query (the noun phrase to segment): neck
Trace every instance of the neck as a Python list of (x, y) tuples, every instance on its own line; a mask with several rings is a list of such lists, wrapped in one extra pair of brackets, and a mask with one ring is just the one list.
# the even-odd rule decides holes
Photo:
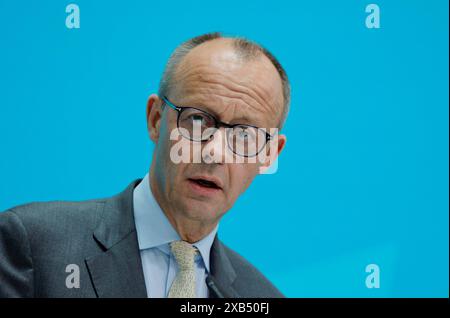
[(190, 218), (180, 211), (176, 213), (167, 200), (165, 200), (156, 181), (156, 178), (152, 172), (151, 168), (149, 176), (149, 182), (150, 190), (153, 194), (156, 200), (172, 226), (179, 235), (182, 240), (190, 243), (194, 243), (199, 241), (209, 234), (217, 225), (218, 221), (212, 223)]
[(209, 234), (214, 229), (217, 224), (202, 224), (201, 222), (184, 218), (181, 216), (174, 217), (169, 213), (165, 213), (169, 221), (179, 235), (181, 239), (190, 243), (194, 243), (199, 241)]

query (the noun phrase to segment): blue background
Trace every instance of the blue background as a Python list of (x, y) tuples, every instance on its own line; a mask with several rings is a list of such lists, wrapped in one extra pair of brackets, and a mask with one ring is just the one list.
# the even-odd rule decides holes
[[(249, 37), (268, 47), (286, 67), (292, 84), (292, 107), (284, 132), (289, 138), (276, 174), (260, 176), (221, 222), (220, 235), (225, 242), (252, 262), (289, 297), (449, 297), (448, 212), (448, 1), (376, 1), (381, 10), (381, 29), (367, 29), (365, 7), (370, 1), (234, 1), (74, 1), (81, 10), (81, 28), (70, 30), (65, 25), (67, 1), (32, 1), (0, 0), (0, 211), (25, 202), (61, 199), (78, 200), (109, 196), (121, 191), (135, 178), (143, 177), (149, 166), (153, 147), (146, 132), (145, 110), (147, 97), (157, 90), (159, 78), (169, 54), (181, 41), (212, 30)], [(365, 266), (371, 263), (379, 264), (381, 272), (381, 289), (368, 289), (365, 285)]]

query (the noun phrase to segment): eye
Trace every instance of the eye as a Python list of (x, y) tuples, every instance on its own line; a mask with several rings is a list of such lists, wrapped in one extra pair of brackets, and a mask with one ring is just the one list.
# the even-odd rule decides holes
[(242, 130), (238, 132), (240, 138), (244, 139), (248, 139), (249, 135), (248, 132)]
[(203, 122), (204, 121), (204, 117), (201, 115), (195, 114), (191, 116), (192, 121), (199, 121)]
[(190, 123), (192, 123), (192, 125), (197, 125), (206, 126), (209, 124), (210, 120), (204, 114), (198, 113), (194, 113), (196, 114), (190, 114), (188, 118), (187, 118)]
[(236, 138), (241, 141), (247, 141), (251, 142), (255, 140), (255, 136), (256, 136), (254, 129), (250, 128), (252, 127), (248, 127), (238, 126), (240, 127), (235, 127), (234, 135), (235, 137)]

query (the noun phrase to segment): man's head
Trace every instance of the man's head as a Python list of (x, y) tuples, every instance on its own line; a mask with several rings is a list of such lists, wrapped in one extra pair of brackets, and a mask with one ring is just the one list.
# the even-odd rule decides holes
[[(162, 100), (163, 96), (167, 96), (173, 104), (181, 107), (190, 106), (206, 111), (222, 122), (229, 124), (243, 124), (255, 126), (265, 129), (269, 132), (271, 128), (281, 128), (287, 115), (290, 95), (289, 85), (286, 74), (280, 64), (268, 51), (256, 44), (240, 38), (222, 37), (218, 32), (194, 38), (184, 43), (177, 48), (169, 60), (162, 78), (158, 95), (153, 94), (149, 98), (147, 108), (147, 120), (149, 134), (155, 145), (150, 173), (150, 184), (157, 200), (171, 222), (178, 230), (189, 232), (186, 228), (200, 227), (206, 230), (215, 226), (224, 213), (230, 209), (240, 194), (244, 192), (262, 168), (270, 165), (269, 161), (249, 163), (228, 163), (225, 158), (237, 156), (229, 150), (220, 152), (225, 134), (223, 129), (219, 129), (211, 140), (200, 144), (200, 152), (206, 145), (223, 154), (211, 163), (174, 163), (169, 154), (175, 142), (170, 139), (171, 132), (177, 128), (178, 113), (166, 105)], [(286, 139), (284, 135), (278, 134), (278, 142), (275, 147), (269, 147), (270, 140), (263, 151), (272, 155), (278, 155), (284, 147)], [(191, 237), (195, 240), (195, 234), (189, 233)], [(215, 184), (204, 184), (209, 180)]]

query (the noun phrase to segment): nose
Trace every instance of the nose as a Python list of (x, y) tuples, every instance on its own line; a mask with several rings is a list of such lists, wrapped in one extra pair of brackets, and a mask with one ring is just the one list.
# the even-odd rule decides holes
[(225, 163), (227, 158), (228, 154), (226, 143), (226, 135), (225, 128), (221, 127), (214, 132), (211, 136), (209, 140), (206, 142), (202, 148), (202, 158), (203, 162), (210, 164), (221, 164)]

